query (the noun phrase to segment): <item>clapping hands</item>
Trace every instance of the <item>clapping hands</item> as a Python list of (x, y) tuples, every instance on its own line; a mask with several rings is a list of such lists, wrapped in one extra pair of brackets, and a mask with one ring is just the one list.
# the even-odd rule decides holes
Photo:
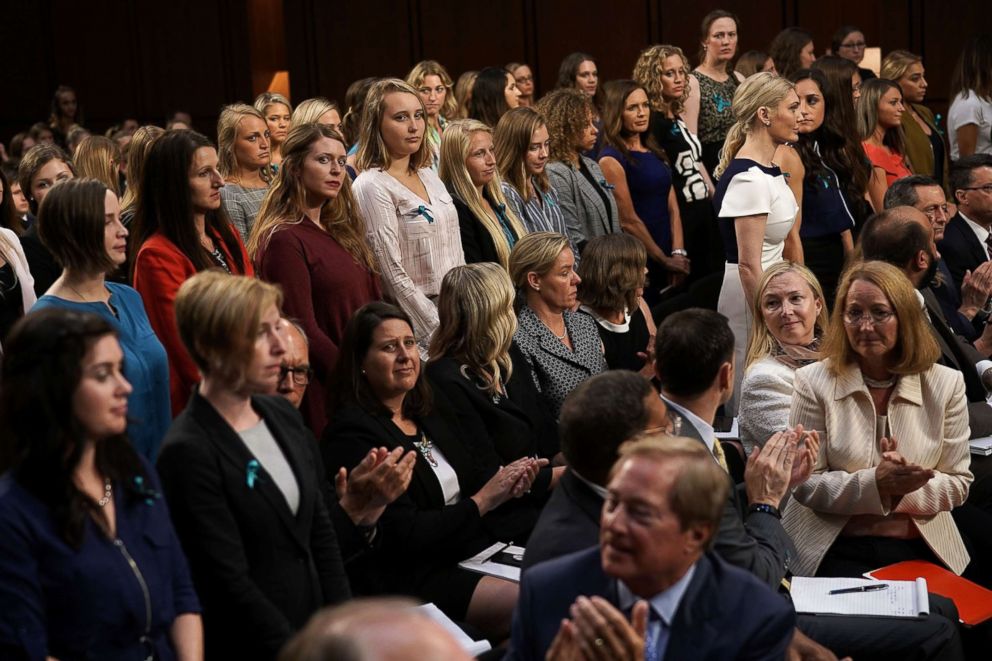
[(512, 498), (518, 498), (529, 492), (530, 488), (540, 469), (550, 463), (547, 459), (538, 459), (531, 457), (524, 457), (500, 468), (479, 491), (471, 497), (476, 503), (481, 515), (485, 514)]
[(884, 497), (900, 497), (923, 487), (936, 473), (931, 469), (926, 469), (905, 459), (897, 450), (897, 439), (883, 437), (880, 442), (882, 454), (882, 459), (875, 471), (875, 481), (879, 494)]
[(570, 609), (571, 619), (564, 620), (546, 655), (546, 661), (639, 661), (644, 658), (644, 647), (647, 628), (649, 606), (646, 601), (638, 601), (633, 608), (630, 623), (618, 609), (601, 597), (596, 596), (589, 598), (580, 596)]
[(375, 524), (384, 511), (385, 507), (405, 492), (410, 483), (417, 454), (411, 450), (404, 455), (402, 447), (397, 447), (391, 451), (384, 447), (371, 449), (366, 456), (352, 471), (350, 476), (345, 468), (341, 467), (335, 477), (335, 489), (341, 506), (356, 525), (371, 526)]

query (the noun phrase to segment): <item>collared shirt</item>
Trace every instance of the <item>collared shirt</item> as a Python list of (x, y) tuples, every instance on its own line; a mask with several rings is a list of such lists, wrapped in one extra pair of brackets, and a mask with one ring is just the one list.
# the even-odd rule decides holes
[(692, 412), (662, 396), (661, 398), (669, 408), (673, 409), (682, 416), (684, 420), (692, 424), (705, 444), (710, 453), (713, 453), (713, 444), (715, 441), (715, 432), (713, 426), (703, 420)]
[[(992, 369), (992, 360), (985, 359), (975, 363), (975, 368), (980, 378), (982, 377), (987, 370)], [(926, 306), (926, 302), (922, 293), (918, 290), (914, 290), (924, 314), (933, 324), (933, 321)], [(990, 400), (989, 404), (992, 404), (992, 394), (989, 395)], [(954, 332), (952, 328), (950, 332)]]
[(585, 478), (573, 469), (570, 469), (573, 475), (581, 482), (587, 486), (595, 493), (605, 500), (609, 494), (606, 488), (591, 481)]
[(990, 235), (990, 231), (965, 216), (959, 209), (957, 213), (962, 217), (974, 233), (980, 244), (988, 260), (990, 256), (987, 242)]
[[(651, 610), (660, 618), (661, 623), (654, 621), (649, 617), (647, 640), (658, 640), (658, 649), (656, 654), (652, 655), (648, 649), (645, 655), (649, 658), (664, 659), (668, 640), (671, 627), (681, 602), (695, 573), (696, 565), (695, 562), (678, 581), (665, 590), (648, 599)], [(620, 609), (626, 612), (634, 606), (639, 598), (630, 591), (622, 582), (618, 580), (617, 585), (618, 602)], [(665, 629), (659, 634), (651, 631), (652, 627), (660, 627), (663, 622)]]

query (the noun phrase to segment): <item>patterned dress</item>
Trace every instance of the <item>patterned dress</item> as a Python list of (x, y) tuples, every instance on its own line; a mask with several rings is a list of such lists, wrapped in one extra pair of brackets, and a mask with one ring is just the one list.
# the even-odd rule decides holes
[(700, 94), (700, 104), (698, 124), (698, 133), (703, 149), (702, 160), (708, 171), (712, 173), (719, 161), (719, 154), (727, 134), (734, 121), (731, 108), (733, 98), (740, 81), (731, 73), (726, 81), (719, 82), (698, 71), (691, 72), (699, 82)]

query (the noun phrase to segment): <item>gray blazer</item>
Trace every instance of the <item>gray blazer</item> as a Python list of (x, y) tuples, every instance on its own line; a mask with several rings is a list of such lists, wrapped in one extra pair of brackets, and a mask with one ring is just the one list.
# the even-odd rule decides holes
[[(552, 187), (559, 198), (566, 225), (573, 244), (581, 247), (587, 241), (598, 236), (620, 232), (619, 214), (611, 187), (599, 187), (604, 191), (609, 202), (609, 212), (600, 194), (582, 173), (565, 162), (556, 161), (547, 163), (546, 170)], [(582, 161), (596, 181), (605, 183), (605, 178), (598, 164), (589, 158), (582, 156)]]

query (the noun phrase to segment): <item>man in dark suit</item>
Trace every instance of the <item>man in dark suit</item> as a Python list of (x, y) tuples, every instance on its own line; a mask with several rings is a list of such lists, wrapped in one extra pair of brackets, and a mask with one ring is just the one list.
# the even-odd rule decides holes
[(619, 446), (644, 430), (671, 427), (665, 406), (648, 380), (634, 371), (613, 370), (589, 378), (569, 394), (562, 407), (559, 420), (561, 450), (569, 466), (544, 508), (527, 543), (523, 563), (524, 570), (538, 563), (589, 547), (597, 542), (599, 535), (599, 520), (604, 498), (609, 469), (616, 460)]
[[(508, 659), (541, 660), (553, 643), (557, 649), (578, 651), (583, 644), (611, 649), (619, 635), (627, 642), (628, 658), (671, 659), (783, 659), (793, 634), (795, 615), (790, 606), (750, 574), (726, 564), (708, 549), (718, 526), (728, 486), (726, 476), (701, 445), (689, 439), (644, 437), (624, 447), (613, 469), (603, 513), (600, 546), (536, 565), (523, 575)], [(579, 597), (600, 596), (606, 601), (597, 603), (610, 618), (590, 618), (581, 625), (562, 623)], [(618, 634), (616, 612), (630, 609), (639, 614), (637, 627), (624, 626)], [(648, 622), (644, 624), (642, 600), (647, 602)], [(587, 601), (579, 600), (575, 611), (588, 607)], [(574, 621), (582, 619), (576, 611)]]
[(975, 154), (956, 161), (951, 167), (949, 179), (950, 186), (958, 206), (958, 212), (949, 222), (938, 247), (959, 290), (967, 272), (972, 272), (981, 264), (989, 260), (992, 224), (992, 154)]

